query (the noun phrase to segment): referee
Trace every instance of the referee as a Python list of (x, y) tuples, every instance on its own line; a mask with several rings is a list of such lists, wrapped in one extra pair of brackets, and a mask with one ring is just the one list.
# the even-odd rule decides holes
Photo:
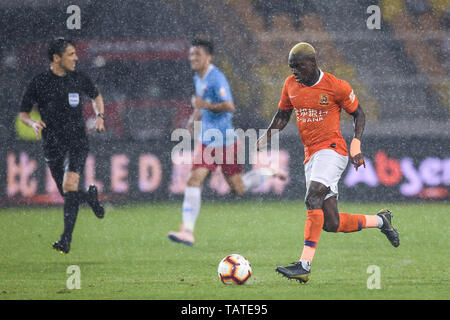
[[(45, 160), (57, 185), (59, 191), (64, 198), (64, 230), (59, 241), (53, 243), (53, 248), (62, 253), (68, 253), (80, 203), (87, 202), (98, 218), (104, 218), (104, 208), (99, 204), (97, 188), (92, 184), (87, 191), (79, 191), (79, 180), (83, 171), (89, 148), (86, 130), (86, 125), (82, 113), (84, 95), (92, 99), (94, 111), (97, 115), (95, 125), (97, 132), (104, 132), (104, 105), (102, 96), (89, 78), (82, 73), (74, 71), (78, 60), (74, 42), (67, 39), (59, 38), (50, 42), (48, 49), (48, 57), (51, 63), (49, 70), (36, 76), (30, 83), (25, 91), (20, 109), (19, 117), (22, 122), (33, 129), (38, 140), (42, 132), (42, 146)], [(29, 113), (36, 104), (43, 121), (36, 121), (31, 118)]]

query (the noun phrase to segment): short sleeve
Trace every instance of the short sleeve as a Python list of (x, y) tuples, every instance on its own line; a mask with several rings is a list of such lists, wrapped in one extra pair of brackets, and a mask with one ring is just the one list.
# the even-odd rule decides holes
[(225, 76), (221, 75), (217, 77), (217, 78), (214, 85), (214, 94), (217, 98), (218, 101), (223, 102), (227, 101), (231, 101), (233, 100), (229, 84)]
[(28, 113), (32, 110), (33, 106), (33, 105), (37, 103), (36, 92), (36, 82), (34, 79), (28, 86), (24, 92), (20, 108), (20, 112), (24, 112)]
[(84, 91), (87, 95), (89, 98), (94, 99), (99, 95), (99, 91), (98, 89), (93, 83), (89, 77), (82, 73), (80, 75), (80, 79), (82, 87)]
[(342, 108), (348, 113), (353, 113), (357, 108), (359, 104), (359, 101), (349, 83), (343, 80), (339, 80), (337, 87), (337, 94), (336, 92), (337, 101), (341, 108)]
[(282, 91), (280, 101), (278, 105), (278, 109), (285, 110), (289, 110), (293, 109), (293, 107), (289, 97), (288, 90), (289, 76), (285, 81)]

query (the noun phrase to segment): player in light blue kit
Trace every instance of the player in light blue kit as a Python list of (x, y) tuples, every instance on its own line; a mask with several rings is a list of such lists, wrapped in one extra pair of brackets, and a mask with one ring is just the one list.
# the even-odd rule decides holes
[[(191, 246), (194, 242), (193, 230), (201, 207), (201, 185), (210, 172), (215, 170), (217, 166), (221, 166), (223, 175), (233, 191), (238, 195), (243, 195), (246, 191), (254, 188), (262, 184), (270, 177), (275, 176), (281, 179), (286, 179), (285, 174), (277, 173), (272, 170), (262, 169), (253, 170), (242, 176), (243, 164), (239, 164), (237, 160), (237, 140), (233, 132), (232, 117), (235, 107), (227, 79), (219, 69), (211, 63), (213, 52), (213, 44), (208, 40), (196, 39), (192, 41), (189, 53), (189, 59), (192, 70), (195, 71), (194, 81), (196, 94), (192, 97), (191, 102), (194, 109), (187, 126), (191, 131), (195, 121), (202, 120), (202, 132), (194, 151), (194, 163), (186, 186), (182, 208), (182, 223), (180, 232), (170, 232), (168, 236), (170, 240)], [(221, 163), (207, 161), (208, 154), (215, 159), (220, 158)], [(232, 160), (226, 158), (227, 151), (235, 156)], [(223, 139), (214, 139), (219, 131)], [(208, 129), (212, 136), (208, 137)]]

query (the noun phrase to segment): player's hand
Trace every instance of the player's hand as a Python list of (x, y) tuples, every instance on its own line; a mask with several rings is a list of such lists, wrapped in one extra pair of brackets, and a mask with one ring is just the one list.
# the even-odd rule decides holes
[(356, 170), (362, 165), (363, 165), (365, 169), (365, 163), (361, 150), (361, 142), (358, 138), (353, 138), (350, 145), (350, 159)]
[(34, 121), (31, 126), (36, 136), (36, 140), (39, 140), (42, 128), (46, 128), (46, 124), (42, 121)]
[(350, 158), (351, 162), (354, 166), (356, 170), (357, 171), (360, 166), (363, 165), (364, 169), (366, 167), (364, 159), (362, 155), (362, 153), (360, 153), (356, 155), (352, 157), (352, 155)]
[(192, 106), (197, 109), (201, 109), (206, 108), (207, 105), (206, 101), (201, 98), (201, 97), (194, 95), (193, 97), (192, 95), (191, 102)]
[(258, 152), (266, 149), (268, 145), (268, 139), (267, 134), (263, 134), (258, 140), (256, 144), (256, 149)]
[(196, 100), (197, 100), (197, 96), (195, 95), (194, 94), (191, 98), (191, 104), (194, 109), (198, 108), (197, 107)]
[(189, 132), (192, 137), (194, 133), (194, 121), (193, 121), (190, 119), (189, 119), (186, 125), (186, 128)]
[(104, 120), (103, 118), (99, 117), (97, 117), (95, 121), (95, 128), (98, 133), (104, 132), (105, 131)]

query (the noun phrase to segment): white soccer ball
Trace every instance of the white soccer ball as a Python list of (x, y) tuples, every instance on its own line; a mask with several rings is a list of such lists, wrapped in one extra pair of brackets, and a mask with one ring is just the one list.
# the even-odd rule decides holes
[(225, 284), (236, 284), (241, 285), (247, 282), (250, 277), (252, 273), (252, 269), (250, 263), (246, 258), (241, 255), (237, 254), (231, 254), (222, 259), (219, 264), (218, 269), (218, 274), (221, 281)]

